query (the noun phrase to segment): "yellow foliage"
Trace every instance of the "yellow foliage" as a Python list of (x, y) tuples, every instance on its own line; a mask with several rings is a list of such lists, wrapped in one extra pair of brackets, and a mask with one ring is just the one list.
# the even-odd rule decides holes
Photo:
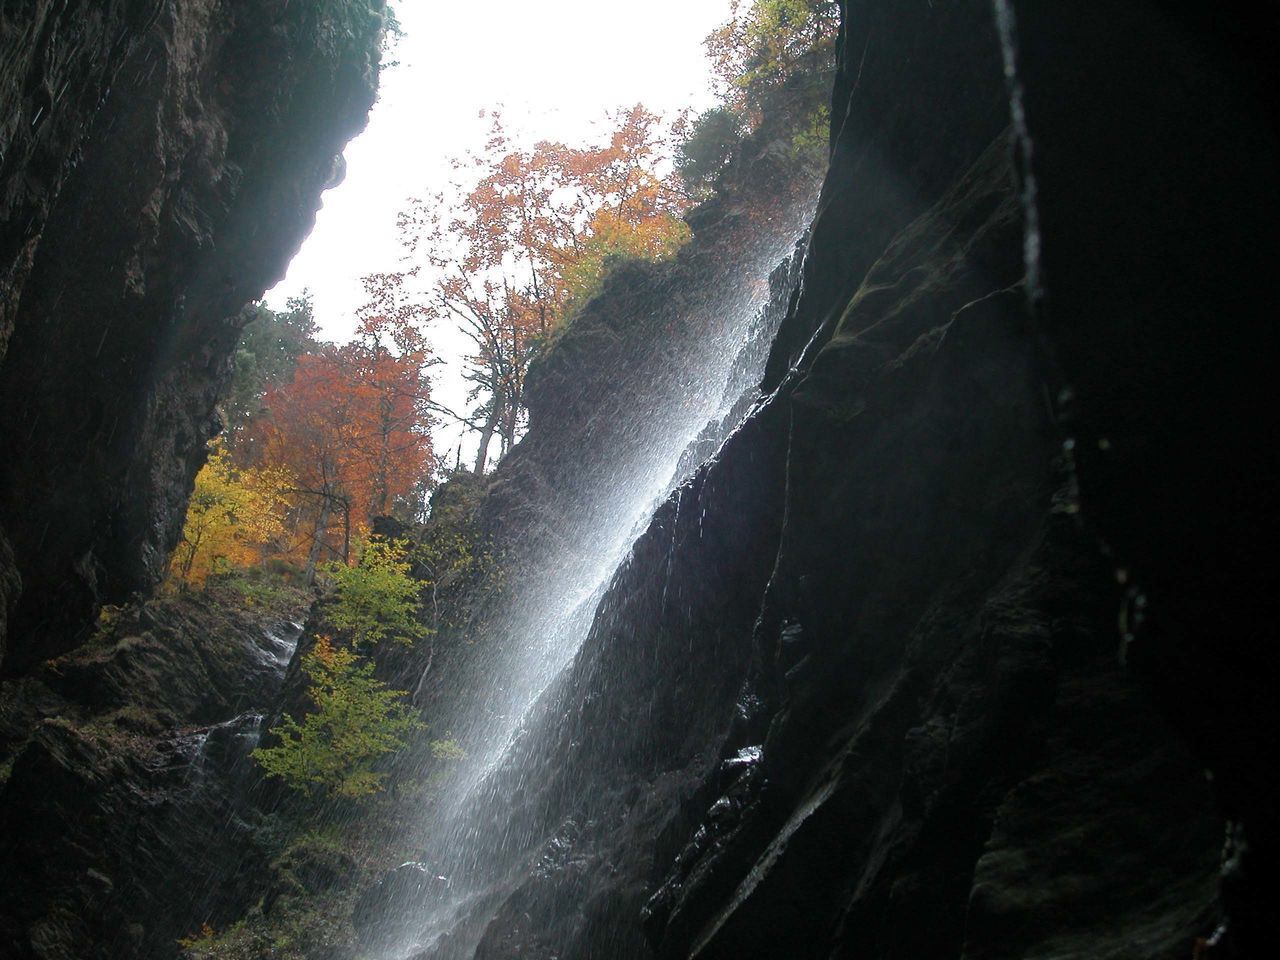
[(283, 779), (288, 786), (299, 791), (357, 800), (382, 790), (385, 774), (372, 769), (378, 758), (407, 746), (403, 737), (423, 726), (402, 699), (407, 693), (389, 689), (373, 676), (374, 665), (345, 647), (333, 645), (328, 637), (320, 636), (311, 652), (302, 657), (302, 669), (309, 679), (309, 692), (315, 708), (300, 721), (286, 715), (272, 731), (281, 739), (277, 746), (257, 749), (251, 754), (269, 776)]
[(635, 222), (627, 217), (625, 211), (606, 208), (596, 212), (590, 220), (590, 239), (583, 243), (575, 259), (562, 269), (566, 293), (565, 316), (570, 316), (598, 292), (615, 258), (662, 260), (672, 256), (691, 238), (691, 232), (683, 219), (667, 211)]
[(210, 573), (224, 567), (243, 566), (261, 559), (264, 549), (285, 533), (283, 521), (288, 507), (288, 491), (296, 484), (291, 473), (283, 467), (238, 469), (220, 443), (213, 441), (208, 461), (197, 475), (184, 524), (182, 539), (171, 560), (169, 575), (185, 584), (201, 585)]
[(216, 938), (216, 932), (209, 923), (205, 922), (198, 933), (189, 937), (181, 938), (177, 941), (180, 948), (187, 949), (198, 947)]

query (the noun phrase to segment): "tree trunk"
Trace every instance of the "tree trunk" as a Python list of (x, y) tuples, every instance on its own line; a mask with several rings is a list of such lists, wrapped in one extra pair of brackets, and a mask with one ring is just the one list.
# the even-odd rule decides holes
[(349, 564), (350, 558), (351, 524), (350, 511), (351, 505), (349, 497), (342, 499), (342, 505), (344, 517), (344, 531), (343, 560), (344, 564)]
[(389, 480), (391, 435), (393, 431), (392, 409), (385, 397), (380, 400), (380, 437), (379, 460), (375, 486), (374, 502), (371, 516), (386, 515), (389, 497)]
[(495, 393), (490, 414), (481, 433), (480, 443), (474, 471), (476, 475), (482, 475), (485, 469), (488, 453), (488, 448), (498, 424), (501, 413), (503, 393), (500, 389)]
[(321, 507), (315, 528), (305, 571), (305, 582), (310, 587), (314, 582), (319, 555), (323, 545), (322, 536), (327, 527), (331, 511), (331, 501), (326, 497), (321, 500)]

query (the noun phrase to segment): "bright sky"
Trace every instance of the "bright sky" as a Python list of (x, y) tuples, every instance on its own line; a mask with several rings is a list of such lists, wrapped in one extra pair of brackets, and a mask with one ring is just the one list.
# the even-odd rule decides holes
[[(394, 221), (408, 197), (425, 195), (445, 187), (451, 177), (447, 159), (482, 145), (488, 124), (478, 113), (501, 103), (509, 127), (537, 139), (587, 142), (604, 111), (641, 102), (659, 113), (671, 113), (688, 106), (701, 110), (712, 103), (702, 39), (729, 16), (729, 0), (647, 0), (643, 4), (592, 0), (401, 0), (393, 4), (406, 34), (391, 57), (400, 64), (383, 72), (381, 94), (366, 131), (346, 148), (347, 179), (326, 195), (314, 230), (291, 265), (286, 278), (266, 295), (269, 304), (280, 309), (286, 298), (308, 288), (314, 293), (317, 318), (326, 339), (346, 340), (354, 329), (353, 313), (363, 300), (360, 276), (396, 268), (400, 253)], [(461, 383), (442, 370), (436, 374), (438, 399), (462, 407)], [(438, 349), (447, 363), (454, 339), (442, 330)], [(457, 442), (455, 430), (437, 438), (438, 455)]]

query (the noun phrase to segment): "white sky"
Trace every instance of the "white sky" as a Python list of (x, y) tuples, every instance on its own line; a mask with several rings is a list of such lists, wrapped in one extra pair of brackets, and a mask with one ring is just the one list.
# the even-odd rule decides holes
[[(282, 308), (287, 297), (311, 289), (317, 318), (326, 339), (343, 341), (354, 331), (354, 312), (363, 299), (360, 276), (395, 268), (401, 255), (394, 220), (409, 198), (445, 188), (451, 175), (447, 159), (481, 146), (489, 123), (478, 112), (501, 104), (508, 127), (534, 138), (586, 142), (604, 111), (640, 102), (665, 115), (689, 106), (702, 110), (713, 102), (702, 39), (729, 16), (729, 0), (647, 0), (643, 3), (620, 3), (609, 0), (401, 0), (393, 4), (406, 34), (392, 55), (400, 64), (383, 72), (381, 94), (366, 131), (348, 146), (346, 181), (326, 195), (314, 229), (282, 280), (265, 297), (272, 307)], [(462, 382), (437, 366), (435, 395), (455, 408), (463, 406)], [(440, 330), (436, 351), (456, 371), (457, 339)], [(458, 441), (457, 429), (438, 431), (437, 456), (448, 456)]]

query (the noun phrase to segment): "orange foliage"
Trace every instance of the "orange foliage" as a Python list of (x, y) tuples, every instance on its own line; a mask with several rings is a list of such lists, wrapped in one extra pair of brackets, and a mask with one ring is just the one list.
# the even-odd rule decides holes
[(372, 518), (413, 500), (433, 468), (426, 370), (432, 361), (415, 321), (421, 309), (403, 301), (399, 274), (381, 274), (365, 279), (371, 302), (359, 313), (359, 326), (353, 342), (300, 357), (291, 382), (268, 390), (264, 402), (267, 411), (255, 428), (262, 462), (287, 467), (296, 479), (294, 521), (300, 532), (293, 552), (306, 554), (310, 571), (325, 553), (348, 559), (352, 534), (367, 530)]
[(456, 416), (481, 434), (476, 471), (483, 472), (494, 435), (505, 453), (521, 428), (525, 370), (537, 344), (546, 338), (576, 305), (596, 291), (609, 256), (658, 257), (671, 254), (688, 235), (680, 216), (688, 201), (663, 168), (670, 149), (659, 118), (638, 104), (610, 118), (614, 126), (606, 144), (578, 148), (544, 140), (527, 149), (515, 145), (496, 114), (484, 150), (456, 164), (477, 179), (451, 203), (441, 194), (416, 202), (399, 218), (406, 245), (430, 278), (429, 312), (433, 319), (456, 324), (474, 345), (465, 376), (473, 384), (472, 399), (481, 401), (475, 413)]

